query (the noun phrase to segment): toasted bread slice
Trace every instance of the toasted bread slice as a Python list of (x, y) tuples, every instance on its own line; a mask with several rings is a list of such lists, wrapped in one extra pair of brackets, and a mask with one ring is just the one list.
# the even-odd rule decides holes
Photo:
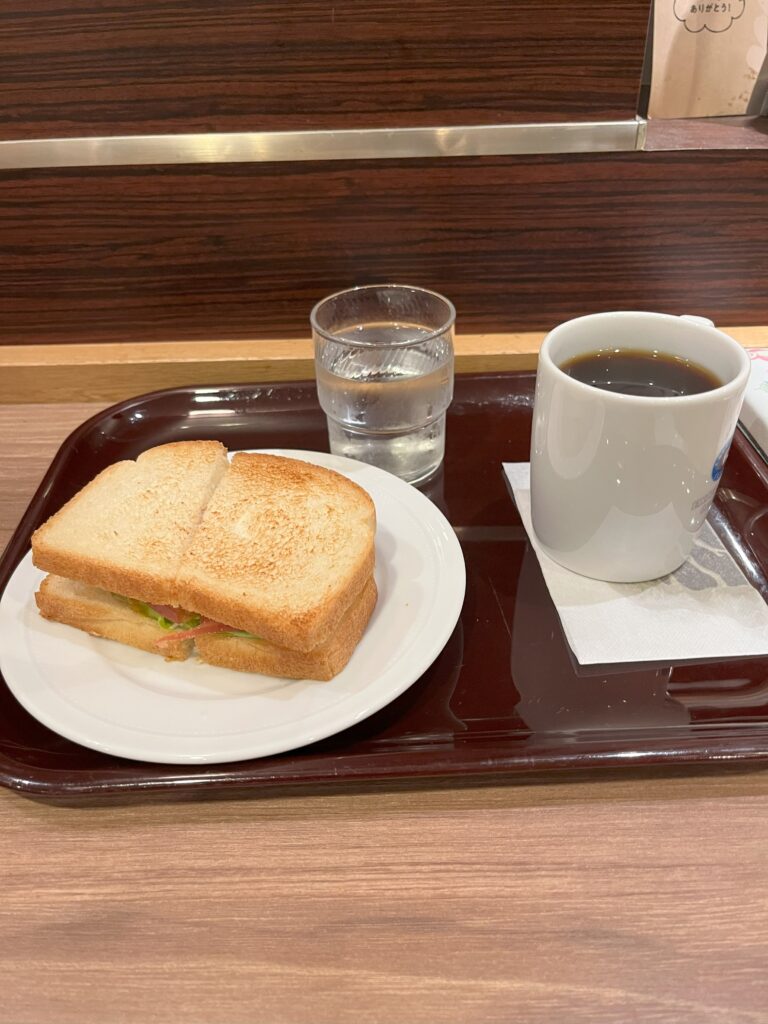
[(180, 565), (175, 602), (225, 624), (254, 634), (281, 647), (308, 652), (328, 642), (354, 600), (359, 597), (374, 568), (375, 509), (369, 494), (342, 475), (302, 461), (267, 455), (241, 453), (234, 456), (230, 469), (213, 495)]
[(246, 639), (217, 634), (206, 634), (197, 638), (196, 645), (198, 656), (207, 663), (231, 669), (297, 679), (330, 680), (346, 666), (362, 636), (376, 603), (377, 592), (374, 580), (370, 578), (327, 642), (308, 652), (295, 651), (259, 640)]
[(105, 469), (32, 535), (33, 564), (47, 572), (152, 603), (176, 604), (175, 581), (181, 559), (200, 521), (204, 509), (228, 466), (225, 446), (215, 441), (195, 441), (164, 444), (142, 453), (136, 461), (121, 461)]
[[(329, 680), (347, 664), (362, 635), (376, 603), (377, 593), (375, 583), (371, 577), (328, 643), (309, 652), (292, 651), (266, 642), (228, 636), (224, 634), (205, 634), (196, 638), (197, 652), (202, 660), (212, 665), (287, 678)], [(49, 574), (43, 581), (35, 597), (41, 616), (80, 629), (92, 635), (116, 641), (173, 660), (185, 660), (193, 651), (193, 639), (173, 641), (160, 625), (136, 612), (123, 600), (98, 588)], [(157, 645), (158, 640), (165, 640), (161, 649)]]
[(77, 628), (96, 636), (112, 640), (156, 654), (161, 654), (168, 660), (185, 660), (192, 651), (192, 640), (168, 642), (161, 651), (156, 647), (157, 641), (168, 636), (167, 631), (150, 619), (138, 614), (123, 600), (99, 588), (53, 575), (47, 575), (35, 596), (38, 609), (44, 618)]

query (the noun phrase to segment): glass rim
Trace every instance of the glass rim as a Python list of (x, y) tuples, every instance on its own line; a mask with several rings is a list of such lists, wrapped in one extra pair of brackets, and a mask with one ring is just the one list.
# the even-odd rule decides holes
[[(440, 293), (420, 286), (400, 284), (395, 282), (386, 282), (361, 285), (342, 289), (319, 300), (312, 309), (310, 315), (310, 323), (312, 330), (328, 341), (363, 348), (375, 348), (379, 347), (394, 348), (404, 348), (413, 347), (435, 339), (448, 331), (454, 326), (456, 318), (456, 308), (450, 300)], [(447, 307), (447, 317), (441, 326), (417, 339), (387, 342), (385, 346), (378, 343), (349, 338), (342, 335), (333, 334), (320, 326), (317, 321), (317, 313), (325, 304), (346, 295), (360, 292), (380, 290), (383, 289), (395, 289), (419, 293), (437, 299)]]

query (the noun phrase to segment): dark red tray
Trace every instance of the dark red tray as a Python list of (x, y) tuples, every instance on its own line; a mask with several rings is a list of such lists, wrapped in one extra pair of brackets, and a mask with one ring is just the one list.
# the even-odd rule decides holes
[[(467, 565), (467, 594), (461, 618), (447, 646), (429, 671), (394, 703), (362, 723), (318, 744), (279, 756), (218, 766), (180, 767), (128, 761), (85, 749), (52, 733), (27, 714), (0, 682), (0, 783), (31, 796), (67, 802), (153, 795), (180, 796), (267, 792), (278, 787), (429, 779), (467, 779), (536, 771), (658, 764), (757, 761), (768, 758), (768, 657), (689, 664), (580, 668), (572, 659), (543, 579), (504, 483), (501, 462), (528, 458), (534, 378), (530, 373), (459, 377), (448, 421), (446, 460), (439, 477), (423, 489), (447, 514), (461, 542)], [(327, 435), (312, 383), (167, 390), (121, 403), (83, 424), (64, 442), (0, 563), (0, 592), (27, 549), (32, 530), (107, 464), (135, 456), (150, 445), (185, 438), (215, 438), (234, 448), (275, 447), (327, 450)], [(768, 470), (744, 437), (737, 435), (713, 511), (713, 523), (747, 576), (768, 597)]]

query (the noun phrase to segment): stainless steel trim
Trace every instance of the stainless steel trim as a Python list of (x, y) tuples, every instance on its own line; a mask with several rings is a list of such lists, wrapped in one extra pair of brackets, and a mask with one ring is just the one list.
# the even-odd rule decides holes
[(60, 138), (0, 141), (0, 169), (15, 169), (213, 163), (389, 159), (631, 151), (640, 148), (645, 122), (636, 118), (629, 120), (533, 124), (477, 125), (449, 127), (181, 134)]
[(647, 139), (647, 120), (638, 118), (638, 132), (636, 142), (636, 150), (645, 150)]

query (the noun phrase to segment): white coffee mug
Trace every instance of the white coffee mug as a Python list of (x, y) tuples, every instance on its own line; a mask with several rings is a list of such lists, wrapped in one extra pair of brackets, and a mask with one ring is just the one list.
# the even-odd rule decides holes
[[(651, 581), (674, 570), (685, 560), (711, 505), (736, 426), (749, 372), (749, 360), (741, 345), (703, 318), (625, 311), (584, 316), (561, 324), (547, 335), (539, 355), (531, 452), (531, 501), (534, 532), (547, 553), (560, 564), (584, 576), (616, 582)], [(723, 385), (702, 393), (676, 397), (652, 397), (607, 391), (574, 379), (558, 367), (575, 357), (608, 348), (623, 348), (687, 358), (713, 373)]]

